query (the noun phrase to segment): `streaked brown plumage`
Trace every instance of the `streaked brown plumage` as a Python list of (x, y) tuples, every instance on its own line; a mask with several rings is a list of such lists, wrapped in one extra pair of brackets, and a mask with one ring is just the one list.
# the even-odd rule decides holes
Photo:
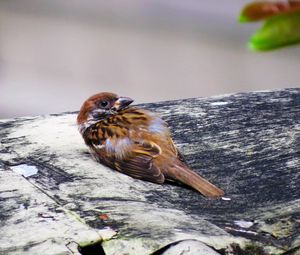
[(86, 100), (81, 108), (77, 118), (78, 126), (86, 144), (90, 147), (92, 153), (99, 162), (134, 178), (140, 179), (161, 184), (167, 179), (178, 181), (192, 187), (200, 192), (205, 196), (210, 198), (214, 198), (222, 196), (224, 192), (191, 170), (183, 160), (181, 155), (173, 143), (169, 130), (165, 122), (152, 112), (146, 110), (133, 107), (127, 107), (134, 101), (126, 97), (118, 97), (116, 94), (104, 92), (95, 95)]

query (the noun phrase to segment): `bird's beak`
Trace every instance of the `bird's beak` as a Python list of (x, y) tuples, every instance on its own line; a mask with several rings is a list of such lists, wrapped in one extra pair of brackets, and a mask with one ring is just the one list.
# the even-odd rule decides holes
[(121, 110), (125, 108), (131, 104), (134, 100), (128, 97), (119, 97), (115, 102), (112, 108), (112, 110), (117, 111)]

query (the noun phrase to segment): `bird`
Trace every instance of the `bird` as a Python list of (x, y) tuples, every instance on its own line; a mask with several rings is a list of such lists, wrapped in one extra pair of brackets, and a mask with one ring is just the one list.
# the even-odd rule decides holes
[(101, 92), (90, 97), (84, 102), (77, 116), (77, 125), (86, 145), (88, 146), (92, 155), (98, 162), (122, 173), (137, 179), (159, 184), (163, 184), (166, 180), (182, 183), (196, 190), (206, 197), (212, 199), (224, 196), (224, 191), (217, 187), (195, 172), (188, 166), (183, 157), (173, 142), (169, 128), (166, 122), (155, 113), (151, 111), (130, 105), (134, 100), (128, 97), (120, 96), (114, 93), (108, 92)]

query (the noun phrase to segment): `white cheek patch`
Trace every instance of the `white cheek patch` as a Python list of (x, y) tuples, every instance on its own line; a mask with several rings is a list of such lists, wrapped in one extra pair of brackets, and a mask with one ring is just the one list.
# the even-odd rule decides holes
[(86, 129), (95, 124), (98, 122), (99, 122), (99, 120), (91, 118), (92, 117), (89, 117), (86, 122), (84, 122), (78, 125), (78, 129), (81, 134), (83, 134), (84, 133)]
[(87, 120), (79, 125), (78, 126), (79, 131), (82, 135), (86, 129), (95, 124), (101, 120), (100, 116), (102, 116), (105, 112), (105, 110), (101, 109), (95, 109), (89, 114)]
[(81, 134), (82, 136), (83, 134), (87, 128), (88, 128), (92, 125), (98, 122), (99, 121), (89, 121), (89, 120), (86, 122), (84, 122), (78, 125), (78, 129)]
[(157, 117), (158, 118), (153, 119), (150, 124), (148, 128), (148, 131), (152, 133), (162, 133), (166, 132), (167, 128), (165, 122), (161, 119)]
[(108, 112), (104, 109), (100, 109), (98, 108), (93, 110), (92, 110), (89, 115), (88, 118), (88, 120), (99, 120), (99, 117), (101, 117), (106, 113), (104, 112)]
[(78, 125), (78, 129), (81, 135), (83, 134), (87, 127), (87, 123), (84, 122), (84, 123)]
[(133, 143), (129, 138), (124, 138), (115, 140), (109, 139), (107, 139), (105, 143), (105, 147), (108, 153), (114, 153), (117, 158), (122, 158), (126, 157), (131, 150)]

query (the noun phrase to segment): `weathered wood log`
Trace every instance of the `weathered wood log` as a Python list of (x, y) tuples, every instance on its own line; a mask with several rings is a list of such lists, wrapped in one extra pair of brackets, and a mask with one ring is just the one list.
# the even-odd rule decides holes
[(300, 89), (295, 88), (270, 92), (245, 93), (206, 98), (199, 98), (148, 104), (140, 106), (158, 112), (169, 125), (176, 143), (184, 155), (188, 164), (197, 172), (225, 190), (225, 197), (218, 200), (208, 200), (195, 191), (184, 186), (171, 183), (159, 185), (130, 178), (101, 165), (92, 159), (76, 127), (76, 113), (70, 113), (5, 120), (0, 121), (0, 254), (76, 254), (78, 244), (82, 254), (117, 254), (179, 254), (185, 250), (187, 254), (243, 254), (300, 254)]

